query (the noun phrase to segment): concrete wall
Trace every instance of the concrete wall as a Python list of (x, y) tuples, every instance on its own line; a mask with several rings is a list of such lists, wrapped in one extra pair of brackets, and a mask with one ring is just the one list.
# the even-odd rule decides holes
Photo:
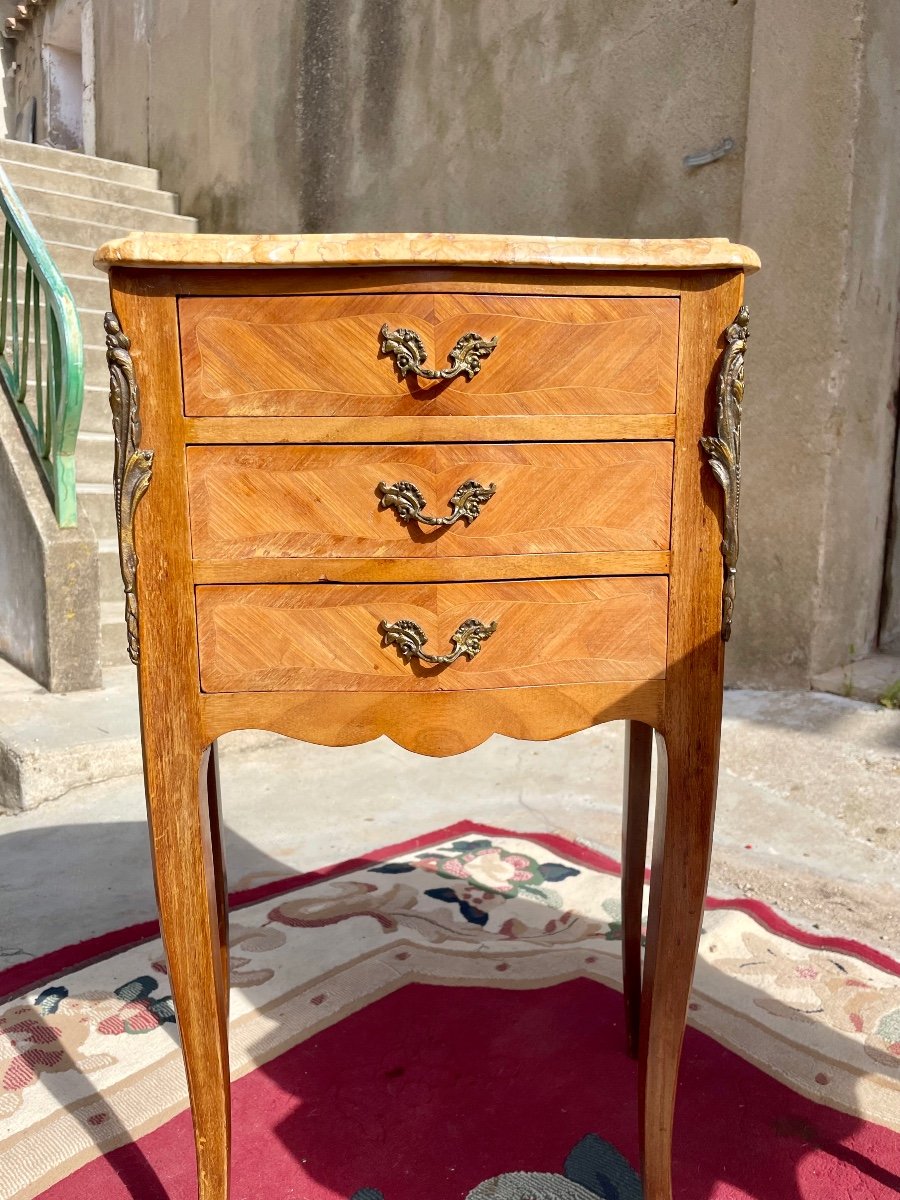
[[(897, 295), (900, 279), (897, 74), (900, 69), (900, 6), (889, 0), (497, 0), (95, 0), (97, 153), (154, 166), (206, 230), (266, 231), (388, 229), (500, 231), (588, 235), (725, 235), (747, 241), (761, 253), (765, 270), (750, 286), (753, 327), (747, 374), (742, 549), (736, 622), (729, 667), (733, 683), (805, 685), (812, 676), (871, 649), (877, 635), (895, 425)], [(728, 135), (737, 142), (733, 154), (707, 167), (685, 170), (682, 156), (715, 145)]]
[[(7, 125), (11, 136), (26, 141), (47, 142), (46, 107), (43, 101), (44, 93), (44, 69), (41, 48), (41, 38), (45, 14), (39, 12), (25, 34), (14, 41), (5, 41), (3, 48), (4, 78), (4, 89), (7, 95), (8, 107)], [(6, 10), (0, 10), (0, 19), (12, 14), (7, 4)], [(34, 105), (33, 126), (30, 107)], [(30, 136), (33, 128), (34, 138)]]
[(96, 539), (86, 514), (79, 511), (78, 529), (59, 529), (17, 421), (4, 396), (0, 395), (0, 496), (3, 506), (0, 546), (0, 655), (50, 690), (56, 692), (100, 687), (100, 616), (98, 595)]
[(753, 68), (741, 236), (760, 252), (765, 270), (748, 287), (753, 317), (753, 342), (748, 364), (740, 609), (730, 669), (741, 682), (802, 681), (871, 650), (877, 638), (896, 415), (898, 289), (900, 285), (900, 112), (896, 82), (900, 59), (900, 7), (888, 0), (851, 4), (843, 0), (796, 0), (789, 23), (781, 0), (758, 0), (753, 43)]
[(199, 217), (203, 228), (272, 231), (339, 229), (431, 229), (589, 234), (679, 234), (738, 228), (743, 172), (739, 154), (705, 171), (685, 172), (681, 156), (731, 136), (740, 139), (746, 120), (753, 3), (640, 0), (585, 4), (582, 0), (219, 0), (164, 0), (151, 6), (142, 0), (96, 0), (98, 153), (150, 163), (162, 170), (163, 186), (176, 185), (186, 210)]
[[(43, 6), (33, 11), (28, 21), (20, 21), (21, 31), (14, 40), (6, 41), (3, 48), (4, 86), (5, 98), (14, 115), (6, 118), (7, 134), (26, 141), (32, 140), (29, 123), (24, 120), (29, 102), (35, 105), (33, 140), (62, 149), (94, 151), (93, 115), (92, 0), (44, 0)], [(10, 0), (0, 0), (0, 21), (17, 14), (17, 5)], [(88, 42), (88, 54), (82, 55), (84, 41)]]

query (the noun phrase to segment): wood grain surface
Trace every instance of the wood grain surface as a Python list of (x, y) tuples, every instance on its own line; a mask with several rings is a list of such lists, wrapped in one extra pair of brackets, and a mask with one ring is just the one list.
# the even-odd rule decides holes
[(486, 414), (445, 416), (436, 416), (424, 408), (414, 415), (403, 417), (187, 417), (182, 421), (183, 437), (186, 444), (357, 444), (362, 442), (396, 444), (416, 442), (483, 442), (526, 441), (530, 442), (668, 440), (674, 439), (676, 421), (673, 414), (564, 416), (491, 416)]
[(631, 718), (626, 723), (621, 850), (621, 891), (622, 975), (627, 1047), (629, 1055), (636, 1059), (639, 1053), (642, 979), (643, 908), (645, 879), (653, 739), (653, 726)]
[(671, 1157), (678, 1067), (703, 914), (711, 848), (717, 779), (723, 691), (723, 644), (721, 638), (722, 555), (720, 550), (722, 494), (699, 443), (701, 437), (715, 431), (716, 387), (726, 328), (736, 316), (742, 298), (742, 275), (724, 273), (682, 277), (682, 337), (679, 359), (679, 409), (675, 459), (671, 580), (664, 731), (660, 749), (641, 1018), (640, 1069), (640, 1115), (644, 1194), (647, 1200), (672, 1200)]
[[(667, 581), (664, 577), (639, 577), (447, 584), (203, 586), (196, 589), (201, 682), (204, 691), (396, 690), (407, 691), (459, 690), (662, 678), (664, 673)], [(429, 654), (446, 654), (452, 649), (451, 634), (470, 617), (498, 627), (477, 656), (440, 667), (403, 659), (394, 646), (383, 645), (379, 625), (405, 619), (417, 622), (427, 634)]]
[(124, 333), (130, 338), (135, 373), (140, 390), (141, 446), (154, 452), (152, 480), (136, 514), (138, 620), (140, 635), (139, 688), (145, 783), (158, 907), (194, 1119), (200, 1200), (228, 1200), (231, 1121), (227, 1021), (227, 983), (223, 968), (224, 913), (218, 821), (213, 811), (215, 788), (209, 789), (214, 766), (200, 726), (199, 672), (190, 555), (184, 446), (181, 439), (181, 375), (176, 337), (176, 299), (141, 296), (128, 275), (114, 271), (111, 277), (112, 302)]
[[(420, 414), (425, 406), (432, 415), (501, 414), (673, 413), (677, 351), (678, 301), (673, 298), (606, 298), (400, 294), (393, 296), (339, 296), (186, 298), (180, 304), (187, 415), (232, 415), (383, 416)], [(381, 325), (414, 329), (422, 338), (431, 368), (445, 368), (449, 352), (460, 336), (472, 330), (499, 343), (476, 377), (432, 382), (400, 376), (391, 357), (380, 353)]]
[(226, 267), (199, 270), (174, 266), (142, 273), (144, 293), (179, 296), (230, 296), (323, 295), (417, 293), (449, 294), (579, 296), (678, 296), (680, 276), (670, 271), (622, 270), (599, 271), (575, 267), (562, 271), (544, 267), (521, 266), (501, 273), (484, 267), (463, 267), (444, 264), (421, 266), (350, 265), (341, 269), (301, 267), (260, 267), (254, 270), (250, 289), (245, 274)]
[(630, 717), (658, 727), (662, 720), (664, 683), (661, 679), (641, 682), (615, 682), (545, 687), (521, 687), (473, 692), (453, 691), (407, 693), (394, 691), (368, 692), (247, 692), (201, 695), (204, 735), (210, 740), (235, 729), (262, 729), (322, 745), (351, 746), (383, 736), (415, 753), (441, 758), (465, 752), (496, 734), (516, 739), (553, 740), (604, 722)]
[[(413, 560), (448, 557), (662, 550), (668, 548), (672, 475), (672, 443), (622, 443), (315, 447), (311, 446), (230, 448), (190, 447), (187, 454), (193, 557), (200, 560), (235, 560), (260, 558), (405, 557)], [(461, 519), (447, 528), (400, 520), (396, 510), (381, 504), (378, 483), (410, 482), (426, 497), (425, 515), (442, 519), (451, 513), (447, 502), (467, 479), (497, 488), (472, 521)]]
[(469, 581), (572, 578), (585, 576), (664, 575), (670, 570), (671, 556), (668, 551), (502, 555), (475, 557), (466, 556), (416, 559), (405, 558), (261, 558), (211, 561), (194, 560), (193, 575), (195, 583), (407, 583), (412, 581), (430, 583)]

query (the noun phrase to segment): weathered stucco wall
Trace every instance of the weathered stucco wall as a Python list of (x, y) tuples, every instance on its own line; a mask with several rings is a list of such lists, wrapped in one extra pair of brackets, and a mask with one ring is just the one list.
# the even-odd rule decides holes
[(900, 109), (895, 85), (900, 59), (900, 9), (890, 0), (797, 0), (788, 13), (780, 0), (758, 0), (753, 43), (753, 68), (741, 236), (761, 254), (765, 270), (748, 284), (753, 321), (745, 426), (740, 618), (730, 665), (733, 678), (746, 683), (801, 682), (873, 649), (877, 636), (894, 441), (898, 290), (900, 286)]
[(204, 227), (254, 231), (402, 229), (673, 235), (737, 229), (743, 176), (739, 153), (708, 170), (684, 171), (681, 156), (730, 136), (740, 138), (745, 125), (753, 3), (639, 0), (584, 4), (582, 0), (310, 0), (171, 0), (164, 2), (97, 0), (98, 153), (153, 163)]
[[(897, 298), (900, 275), (897, 73), (900, 68), (900, 6), (890, 0), (592, 0), (117, 0), (95, 0), (98, 154), (153, 165), (205, 229), (245, 231), (428, 229), (595, 235), (724, 235), (747, 241), (761, 253), (764, 270), (749, 286), (754, 325), (747, 371), (742, 551), (735, 632), (728, 664), (733, 682), (804, 685), (815, 674), (868, 650), (876, 638), (893, 445)], [(735, 152), (710, 166), (685, 170), (683, 155), (717, 145), (725, 135), (735, 139)]]
[[(35, 9), (23, 21), (14, 0), (0, 0), (0, 21), (14, 16), (20, 21), (16, 38), (4, 40), (2, 55), (4, 74), (4, 97), (11, 111), (5, 122), (7, 135), (27, 141), (32, 140), (64, 149), (93, 151), (93, 120), (90, 78), (92, 66), (89, 44), (87, 55), (82, 55), (84, 41), (92, 42), (92, 0), (44, 0), (43, 6)], [(27, 119), (29, 102), (34, 105), (33, 119)], [(89, 128), (85, 127), (84, 116), (88, 117)]]

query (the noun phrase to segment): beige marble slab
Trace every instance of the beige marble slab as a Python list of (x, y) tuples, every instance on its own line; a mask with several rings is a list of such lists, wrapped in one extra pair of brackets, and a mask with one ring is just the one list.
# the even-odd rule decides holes
[(96, 253), (94, 264), (103, 271), (118, 265), (133, 267), (278, 267), (446, 265), (475, 266), (508, 266), (583, 269), (625, 269), (629, 270), (739, 268), (751, 273), (761, 266), (755, 251), (722, 238), (671, 239), (591, 239), (523, 235), (384, 233), (281, 235), (175, 234), (138, 232), (105, 244)]

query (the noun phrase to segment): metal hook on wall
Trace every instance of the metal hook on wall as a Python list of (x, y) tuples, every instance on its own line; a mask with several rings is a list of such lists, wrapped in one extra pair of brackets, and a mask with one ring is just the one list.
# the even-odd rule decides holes
[(687, 168), (691, 168), (709, 164), (726, 156), (734, 149), (735, 143), (731, 137), (725, 137), (718, 145), (709, 150), (688, 155), (683, 158), (683, 165)]

